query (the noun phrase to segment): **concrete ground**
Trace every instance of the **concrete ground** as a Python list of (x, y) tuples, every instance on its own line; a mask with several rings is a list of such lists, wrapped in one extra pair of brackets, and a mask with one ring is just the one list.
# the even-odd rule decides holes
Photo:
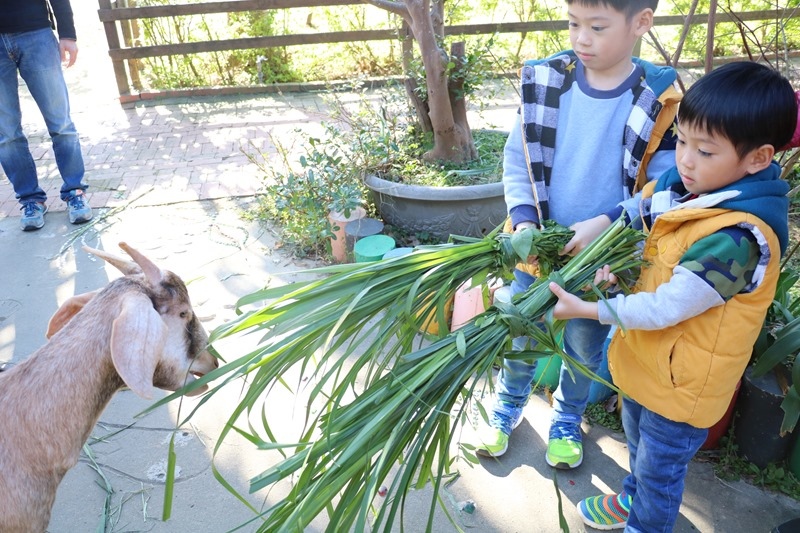
[[(295, 260), (282, 253), (269, 231), (241, 219), (243, 200), (201, 200), (173, 206), (130, 207), (88, 226), (69, 226), (65, 214), (49, 214), (47, 226), (38, 232), (24, 233), (17, 229), (15, 217), (0, 218), (0, 268), (6, 281), (0, 304), (0, 361), (17, 364), (42, 345), (48, 318), (69, 295), (99, 288), (119, 274), (79, 249), (82, 244), (118, 252), (117, 243), (125, 240), (160, 264), (187, 279), (197, 313), (209, 330), (232, 318), (235, 299), (268, 283), (284, 283), (298, 279), (292, 272), (314, 263)], [(151, 404), (127, 390), (118, 393), (103, 414), (77, 466), (68, 473), (60, 488), (48, 532), (60, 533), (104, 531), (203, 532), (254, 531), (253, 513), (215, 479), (214, 469), (257, 509), (275, 502), (287, 489), (286, 483), (247, 496), (248, 480), (276, 462), (275, 453), (259, 451), (243, 439), (231, 438), (221, 445), (211, 466), (217, 436), (241, 396), (241, 383), (232, 383), (199, 409), (190, 422), (178, 430), (176, 444), (178, 472), (171, 520), (162, 523), (165, 469), (169, 440), (177, 422), (199, 403), (196, 399), (173, 402), (142, 417), (136, 416)], [(550, 409), (544, 396), (535, 396), (526, 409), (525, 420), (512, 436), (509, 452), (499, 460), (482, 459), (480, 467), (459, 461), (460, 477), (446, 489), (442, 499), (460, 527), (474, 532), (558, 532), (557, 495), (552, 479), (555, 472), (545, 464), (544, 453)], [(731, 483), (716, 479), (708, 462), (692, 462), (677, 531), (763, 532), (800, 514), (798, 501), (739, 482)], [(573, 508), (581, 498), (603, 491), (617, 490), (628, 469), (624, 435), (586, 424), (586, 462), (576, 471), (556, 473), (570, 532), (585, 531)], [(289, 436), (302, 417), (290, 395), (277, 392), (266, 402), (267, 416)], [(406, 515), (406, 531), (423, 531), (429, 489), (413, 494)], [(223, 354), (242, 354), (251, 342), (246, 340), (220, 345)], [(457, 531), (440, 510), (433, 532)], [(457, 511), (468, 500), (476, 505), (472, 515)], [(327, 523), (321, 517), (309, 531), (322, 531)]]
[[(51, 206), (44, 229), (26, 234), (18, 230), (18, 209), (7, 179), (0, 174), (0, 267), (4, 287), (0, 294), (0, 363), (17, 364), (43, 345), (48, 318), (68, 296), (102, 287), (118, 274), (80, 249), (83, 244), (117, 252), (117, 243), (124, 240), (188, 282), (195, 309), (209, 331), (233, 317), (236, 299), (269, 283), (287, 283), (299, 278), (293, 273), (316, 263), (292, 258), (281, 250), (270, 230), (241, 217), (259, 186), (261, 173), (242, 151), (272, 153), (271, 134), (285, 140), (297, 127), (316, 132), (325, 118), (325, 104), (314, 94), (216, 98), (164, 102), (122, 109), (117, 102), (111, 67), (102, 47), (102, 30), (90, 3), (74, 3), (82, 52), (77, 66), (67, 72), (72, 95), (73, 117), (81, 133), (95, 221), (83, 226), (70, 226), (56, 193), (60, 183), (46, 131), (30, 98), (23, 97), (24, 121)], [(262, 452), (243, 439), (230, 437), (215, 453), (216, 439), (239, 399), (242, 384), (233, 383), (208, 402), (176, 433), (177, 473), (171, 520), (161, 522), (168, 443), (178, 421), (199, 404), (195, 398), (174, 402), (138, 417), (151, 404), (127, 390), (118, 393), (104, 412), (78, 463), (61, 483), (48, 532), (55, 533), (106, 531), (196, 532), (255, 531), (254, 514), (242, 500), (259, 510), (274, 503), (288, 490), (285, 483), (248, 496), (248, 480), (276, 462), (275, 452)], [(570, 531), (585, 531), (573, 508), (580, 499), (604, 491), (618, 490), (628, 468), (624, 436), (601, 427), (584, 425), (586, 458), (580, 470), (556, 473), (544, 463), (550, 409), (544, 396), (532, 399), (504, 457), (472, 466), (459, 461), (460, 477), (445, 490), (442, 500), (461, 529), (483, 533), (558, 532), (558, 498), (552, 479), (555, 473)], [(740, 482), (731, 483), (716, 479), (708, 462), (692, 462), (676, 532), (763, 532), (800, 515), (799, 502)], [(288, 394), (275, 393), (266, 403), (267, 414), (289, 433), (298, 426), (301, 414)], [(414, 492), (405, 517), (406, 531), (423, 531), (430, 490)], [(514, 113), (514, 94), (506, 94), (473, 123), (501, 127)], [(456, 530), (441, 511), (436, 511), (435, 533)], [(252, 341), (243, 340), (222, 345), (223, 353), (242, 353)], [(214, 476), (222, 476), (243, 498), (234, 497)], [(328, 524), (320, 517), (308, 531), (322, 531)], [(476, 504), (473, 514), (458, 511), (469, 500)]]

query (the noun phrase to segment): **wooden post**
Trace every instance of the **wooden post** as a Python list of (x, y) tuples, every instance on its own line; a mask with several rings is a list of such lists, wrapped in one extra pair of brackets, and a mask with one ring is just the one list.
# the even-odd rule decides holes
[[(124, 20), (120, 21), (120, 28), (125, 48), (131, 48), (137, 45), (135, 43), (140, 35), (138, 24), (138, 19), (133, 19), (129, 20)], [(141, 92), (142, 86), (139, 74), (139, 67), (141, 60), (137, 59), (130, 59), (128, 62), (128, 68), (131, 86), (138, 92)], [(119, 7), (136, 7), (136, 0), (118, 0)]]
[[(117, 85), (121, 101), (125, 95), (130, 96), (130, 86), (124, 62), (124, 60), (112, 59), (112, 64), (114, 71)], [(103, 22), (109, 51), (121, 49), (115, 21)], [(98, 0), (100, 10), (112, 10), (112, 5), (110, 0)]]
[(717, 4), (717, 0), (710, 0), (708, 17), (707, 38), (707, 47), (705, 59), (705, 74), (709, 73), (713, 68), (714, 44)]

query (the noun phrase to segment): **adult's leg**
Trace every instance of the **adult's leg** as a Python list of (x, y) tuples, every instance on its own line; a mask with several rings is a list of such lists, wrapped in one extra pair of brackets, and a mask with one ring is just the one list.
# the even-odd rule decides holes
[(68, 92), (62, 70), (58, 41), (50, 29), (44, 29), (18, 34), (18, 43), (20, 51), (19, 70), (42, 114), (52, 141), (56, 162), (63, 181), (61, 189), (61, 199), (66, 201), (71, 196), (69, 192), (88, 188), (83, 182), (85, 170), (78, 133), (71, 119)]
[(17, 61), (20, 54), (16, 44), (15, 34), (0, 34), (0, 164), (13, 186), (17, 199), (23, 204), (31, 202), (44, 202), (47, 194), (39, 187), (35, 164), (29, 149), (28, 142), (22, 130), (17, 71)]

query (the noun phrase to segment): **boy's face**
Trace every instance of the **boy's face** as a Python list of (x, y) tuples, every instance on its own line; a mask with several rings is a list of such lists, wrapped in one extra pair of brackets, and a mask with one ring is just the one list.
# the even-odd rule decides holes
[(729, 139), (721, 135), (708, 133), (705, 129), (688, 124), (678, 126), (676, 153), (676, 164), (683, 184), (688, 192), (698, 195), (715, 191), (739, 180), (748, 174), (761, 169), (753, 166), (756, 149), (741, 159), (734, 146)]
[(590, 6), (579, 2), (573, 2), (568, 7), (569, 31), (571, 46), (586, 69), (593, 74), (605, 77), (627, 77), (630, 73), (632, 52), (638, 38), (649, 30), (652, 24), (652, 10), (646, 9), (634, 15), (629, 22), (625, 14), (605, 5)]

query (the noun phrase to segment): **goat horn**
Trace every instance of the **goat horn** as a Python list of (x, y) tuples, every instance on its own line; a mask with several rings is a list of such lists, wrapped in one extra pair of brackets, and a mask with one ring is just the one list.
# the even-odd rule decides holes
[(102, 259), (116, 268), (125, 275), (142, 274), (142, 268), (134, 262), (117, 256), (104, 251), (92, 248), (87, 246), (83, 246), (84, 250)]
[(154, 263), (139, 252), (124, 242), (120, 242), (119, 245), (136, 263), (144, 274), (147, 280), (154, 284), (159, 283), (162, 279), (161, 271)]

